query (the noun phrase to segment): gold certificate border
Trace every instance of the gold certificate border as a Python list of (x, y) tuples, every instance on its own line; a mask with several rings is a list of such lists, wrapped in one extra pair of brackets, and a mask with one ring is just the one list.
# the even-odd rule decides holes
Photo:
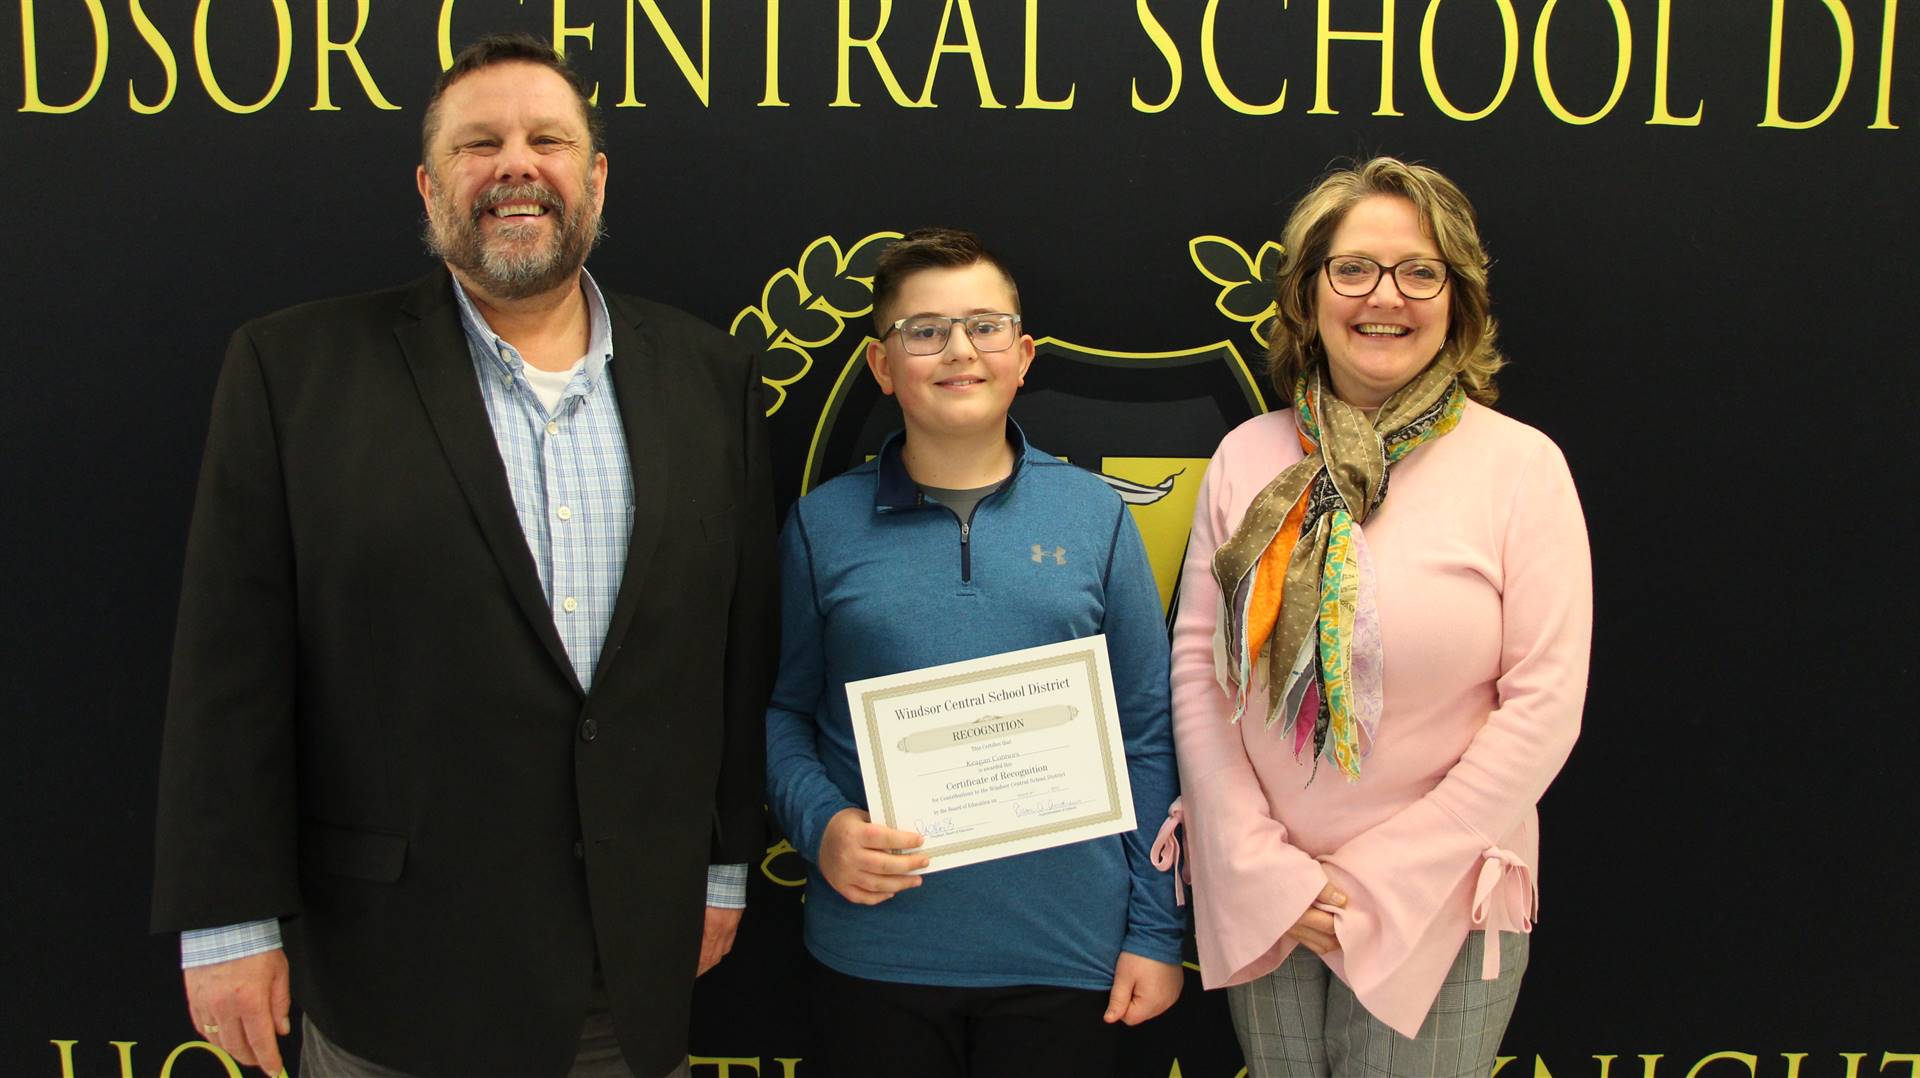
[(1080, 668), (1086, 676), (1106, 782), (1106, 809), (998, 835), (939, 846), (924, 846), (916, 852), (931, 856), (972, 851), (1112, 821), (1122, 816), (1105, 704), (1107, 694), (1094, 649), (1088, 646), (1082, 650), (899, 686), (869, 691), (861, 695), (862, 716), (872, 748), (881, 802), (881, 821), (888, 827), (898, 828), (887, 775), (887, 743), (882, 737), (878, 715), (879, 707), (888, 700), (954, 686), (1060, 668)]

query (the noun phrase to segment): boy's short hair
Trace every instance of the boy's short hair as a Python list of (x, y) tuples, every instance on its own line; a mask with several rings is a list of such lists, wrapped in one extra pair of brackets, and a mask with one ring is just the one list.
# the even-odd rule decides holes
[(927, 227), (912, 231), (892, 243), (878, 257), (873, 281), (873, 316), (876, 332), (883, 332), (889, 328), (891, 320), (885, 318), (888, 306), (897, 295), (903, 281), (914, 273), (934, 268), (961, 268), (984, 262), (998, 270), (1013, 296), (1014, 304), (1013, 314), (1020, 314), (1018, 286), (1004, 262), (984, 247), (977, 235), (969, 230), (941, 227)]

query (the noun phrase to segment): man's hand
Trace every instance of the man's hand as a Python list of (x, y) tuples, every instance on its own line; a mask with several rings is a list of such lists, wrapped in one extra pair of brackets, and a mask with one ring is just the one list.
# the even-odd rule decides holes
[(242, 1065), (255, 1066), (274, 1078), (282, 1075), (284, 1067), (275, 1036), (290, 1034), (289, 1012), (291, 999), (288, 963), (283, 950), (277, 949), (219, 963), (187, 968), (183, 972), (190, 1013), (197, 1029), (207, 1041), (220, 1047)]
[(716, 965), (732, 948), (744, 910), (707, 906), (705, 910), (705, 918), (701, 949), (696, 976), (702, 975)]
[(873, 906), (904, 890), (920, 886), (923, 878), (909, 874), (930, 864), (930, 858), (916, 854), (893, 854), (892, 849), (914, 849), (924, 842), (920, 834), (892, 829), (871, 822), (867, 811), (849, 807), (836, 813), (825, 829), (819, 852), (819, 867), (830, 885), (849, 902)]
[(1184, 971), (1179, 964), (1166, 963), (1124, 951), (1119, 955), (1104, 1021), (1110, 1023), (1118, 1021), (1130, 1026), (1139, 1024), (1160, 1015), (1178, 999), (1184, 983)]
[(1332, 914), (1317, 907), (1324, 905), (1345, 908), (1348, 898), (1330, 883), (1323, 888), (1314, 905), (1308, 908), (1290, 929), (1283, 933), (1283, 937), (1295, 940), (1318, 955), (1324, 955), (1339, 949), (1340, 944), (1334, 930), (1335, 922)]

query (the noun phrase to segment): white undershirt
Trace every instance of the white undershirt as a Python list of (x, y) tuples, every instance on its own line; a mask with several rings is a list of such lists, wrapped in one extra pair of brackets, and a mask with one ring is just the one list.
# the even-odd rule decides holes
[(584, 368), (584, 356), (569, 368), (558, 371), (547, 371), (523, 363), (522, 372), (528, 384), (549, 415), (554, 414), (567, 386), (575, 375)]

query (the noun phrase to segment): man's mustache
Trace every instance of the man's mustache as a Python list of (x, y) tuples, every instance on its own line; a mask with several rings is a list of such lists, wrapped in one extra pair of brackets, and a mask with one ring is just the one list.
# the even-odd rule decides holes
[(526, 183), (513, 185), (497, 185), (486, 190), (477, 197), (470, 212), (471, 221), (477, 223), (481, 216), (499, 205), (520, 202), (538, 202), (550, 212), (559, 212), (565, 205), (558, 193), (546, 185), (537, 183)]

